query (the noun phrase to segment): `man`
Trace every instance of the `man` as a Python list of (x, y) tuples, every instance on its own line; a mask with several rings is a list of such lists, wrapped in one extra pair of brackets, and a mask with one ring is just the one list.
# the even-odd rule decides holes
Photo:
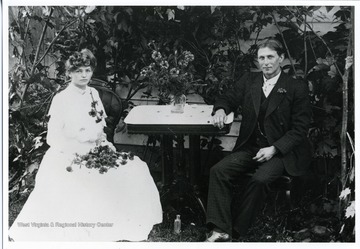
[[(245, 235), (265, 201), (268, 191), (268, 185), (279, 177), (285, 174), (296, 176), (303, 174), (307, 169), (311, 160), (310, 144), (307, 139), (307, 133), (311, 117), (311, 109), (308, 94), (308, 88), (305, 83), (294, 79), (282, 71), (280, 66), (284, 59), (284, 52), (281, 43), (274, 39), (270, 39), (258, 46), (257, 59), (263, 73), (247, 73), (239, 80), (233, 89), (218, 98), (214, 106), (213, 118), (215, 127), (223, 128), (227, 114), (241, 106), (242, 112), (242, 118), (240, 132), (232, 153), (210, 169), (209, 192), (207, 210), (207, 224), (212, 230), (206, 242), (231, 241), (232, 237)], [(240, 177), (247, 173), (253, 173), (251, 178), (245, 187), (238, 213), (232, 213), (231, 209), (233, 184), (239, 181)]]

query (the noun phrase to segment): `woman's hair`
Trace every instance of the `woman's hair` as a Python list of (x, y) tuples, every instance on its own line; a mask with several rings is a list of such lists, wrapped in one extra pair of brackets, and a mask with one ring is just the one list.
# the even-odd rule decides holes
[(279, 41), (273, 38), (269, 38), (258, 45), (257, 51), (261, 48), (269, 48), (277, 52), (278, 55), (280, 56), (285, 53), (283, 46)]
[(85, 67), (90, 66), (92, 69), (93, 71), (96, 67), (97, 63), (97, 61), (95, 57), (91, 51), (87, 49), (83, 49), (79, 52), (76, 52), (72, 55), (71, 55), (67, 61), (66, 60), (65, 67), (67, 72), (71, 72), (76, 70), (80, 67)]

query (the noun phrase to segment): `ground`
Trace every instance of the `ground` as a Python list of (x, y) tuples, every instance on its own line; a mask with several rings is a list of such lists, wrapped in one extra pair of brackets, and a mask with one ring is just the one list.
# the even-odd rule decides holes
[[(307, 205), (304, 201), (302, 206), (290, 210), (284, 203), (277, 203), (275, 211), (273, 202), (269, 201), (262, 211), (248, 235), (233, 241), (236, 242), (332, 242), (341, 241), (339, 234), (339, 221), (336, 217), (333, 212), (325, 213), (320, 213), (322, 209), (316, 206), (321, 204), (312, 203)], [(187, 222), (183, 226), (181, 234), (174, 234), (173, 229), (173, 220), (165, 219), (163, 224), (155, 226), (149, 237), (149, 241), (170, 242), (200, 242), (205, 240), (207, 231), (205, 226)]]
[[(234, 240), (234, 242), (332, 242), (341, 241), (344, 239), (339, 235), (340, 227), (339, 221), (336, 217), (335, 208), (326, 212), (323, 207), (326, 200), (320, 199), (316, 200), (308, 198), (305, 196), (301, 199), (301, 203), (292, 209), (289, 209), (284, 201), (280, 198), (276, 202), (269, 200), (248, 235), (238, 240)], [(173, 232), (173, 224), (176, 214), (176, 210), (167, 208), (164, 208), (164, 220), (162, 224), (155, 225), (148, 238), (148, 242), (200, 242), (205, 240), (207, 231), (206, 227), (192, 214), (185, 216), (182, 220), (182, 227), (180, 235)], [(11, 225), (27, 199), (23, 194), (19, 199), (10, 203), (9, 210), (9, 225)], [(188, 204), (182, 203), (186, 206)]]
[[(327, 190), (315, 191), (317, 186), (322, 185), (318, 183), (314, 186), (308, 183), (315, 181), (306, 179), (296, 183), (292, 193), (292, 207), (288, 206), (283, 194), (283, 192), (273, 192), (270, 194), (266, 204), (249, 233), (243, 237), (233, 242), (355, 242), (355, 236), (353, 233), (353, 219), (349, 219), (344, 222), (339, 219), (339, 212), (336, 190), (329, 188), (332, 186), (327, 183)], [(152, 242), (203, 242), (206, 238), (207, 229), (204, 224), (204, 220), (198, 200), (193, 198), (194, 195), (184, 195), (180, 193), (190, 193), (192, 189), (187, 189), (186, 179), (178, 178), (178, 184), (174, 185), (176, 190), (166, 195), (168, 189), (161, 186), (161, 170), (155, 158), (150, 155), (150, 160), (144, 156), (149, 166), (152, 175), (159, 188), (162, 199), (164, 213), (163, 218), (163, 223), (154, 226), (147, 241)], [(29, 194), (29, 191), (18, 195), (14, 192), (10, 194), (9, 209), (9, 227), (12, 224), (25, 202)], [(181, 214), (182, 224), (181, 234), (175, 234), (173, 231), (173, 223), (177, 214)], [(206, 190), (207, 188), (206, 181), (199, 186), (203, 186), (195, 197), (199, 197), (202, 201), (203, 205), (206, 205)], [(134, 152), (138, 155), (144, 155), (141, 150)], [(346, 223), (345, 229), (342, 229), (342, 225)], [(311, 186), (306, 188), (303, 186)], [(180, 188), (181, 192), (177, 192)]]

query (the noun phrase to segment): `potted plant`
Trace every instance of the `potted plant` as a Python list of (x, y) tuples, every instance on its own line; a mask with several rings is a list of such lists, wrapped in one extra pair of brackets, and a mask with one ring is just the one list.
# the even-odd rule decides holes
[(186, 100), (186, 95), (198, 84), (199, 80), (194, 80), (194, 68), (192, 64), (194, 60), (194, 55), (189, 51), (175, 48), (172, 52), (167, 53), (165, 51), (160, 51), (156, 43), (153, 41), (148, 44), (151, 49), (151, 60), (150, 64), (142, 69), (139, 77), (146, 82), (149, 88), (150, 94), (153, 89), (157, 89), (160, 102), (168, 104), (171, 103), (171, 111), (175, 113), (183, 113)]

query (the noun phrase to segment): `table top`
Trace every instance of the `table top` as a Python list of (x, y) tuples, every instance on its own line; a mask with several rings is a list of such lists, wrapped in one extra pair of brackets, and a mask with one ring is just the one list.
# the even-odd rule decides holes
[(185, 105), (184, 113), (171, 113), (169, 105), (143, 105), (137, 106), (132, 109), (124, 120), (127, 125), (128, 133), (138, 133), (149, 134), (153, 133), (164, 134), (195, 134), (206, 135), (225, 134), (229, 132), (231, 124), (234, 118), (234, 114), (230, 113), (227, 117), (226, 123), (224, 128), (220, 130), (216, 127), (213, 126), (212, 116), (211, 115), (213, 107), (212, 105)]

